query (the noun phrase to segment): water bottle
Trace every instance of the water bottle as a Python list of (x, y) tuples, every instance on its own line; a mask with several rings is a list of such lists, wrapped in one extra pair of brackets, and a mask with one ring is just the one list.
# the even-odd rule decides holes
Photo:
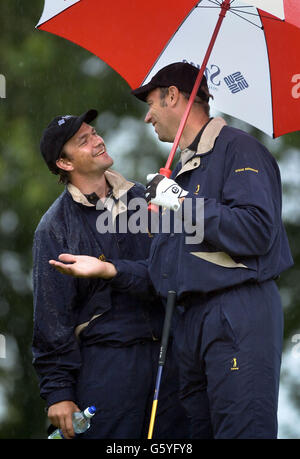
[[(78, 412), (74, 412), (72, 416), (72, 421), (75, 434), (79, 434), (84, 432), (89, 429), (91, 423), (90, 419), (95, 415), (96, 410), (95, 406), (91, 406), (82, 411)], [(60, 429), (56, 429), (52, 434), (48, 436), (48, 439), (64, 439), (63, 435)]]

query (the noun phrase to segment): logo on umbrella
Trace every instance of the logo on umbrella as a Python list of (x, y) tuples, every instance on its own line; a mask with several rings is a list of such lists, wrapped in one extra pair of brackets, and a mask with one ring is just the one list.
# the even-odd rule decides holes
[(292, 83), (296, 83), (292, 88), (292, 97), (296, 99), (300, 98), (300, 74), (294, 74), (292, 78)]
[(248, 88), (249, 84), (241, 73), (241, 72), (238, 71), (224, 78), (225, 83), (228, 87), (232, 94), (234, 94), (244, 90)]

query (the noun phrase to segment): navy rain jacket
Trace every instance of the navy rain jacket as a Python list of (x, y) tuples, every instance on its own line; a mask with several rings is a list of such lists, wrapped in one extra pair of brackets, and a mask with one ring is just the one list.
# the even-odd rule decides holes
[[(76, 379), (81, 363), (80, 345), (83, 341), (85, 344), (102, 343), (112, 346), (125, 346), (145, 340), (156, 340), (160, 337), (164, 314), (163, 308), (155, 296), (142, 297), (138, 292), (145, 289), (145, 278), (135, 279), (134, 294), (130, 293), (131, 285), (118, 292), (114, 291), (109, 282), (99, 279), (81, 279), (61, 274), (49, 264), (49, 259), (57, 259), (60, 253), (82, 254), (104, 258), (125, 258), (133, 260), (141, 260), (148, 257), (151, 239), (147, 234), (109, 234), (99, 235), (95, 227), (97, 211), (94, 207), (88, 207), (79, 202), (75, 202), (67, 187), (41, 219), (34, 236), (33, 252), (34, 318), (33, 349), (33, 363), (39, 377), (41, 396), (46, 399), (48, 405), (64, 400), (75, 400), (75, 389)], [(129, 186), (126, 195), (127, 202), (134, 197), (144, 197), (144, 187), (140, 184), (128, 182)], [(121, 197), (115, 200), (121, 214), (125, 208)], [(147, 291), (152, 290), (148, 279)], [(76, 336), (80, 331), (80, 339)]]

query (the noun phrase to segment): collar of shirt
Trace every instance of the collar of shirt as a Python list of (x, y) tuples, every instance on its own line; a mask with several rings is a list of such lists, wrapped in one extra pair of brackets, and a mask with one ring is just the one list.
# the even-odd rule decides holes
[[(134, 183), (127, 180), (120, 174), (118, 172), (108, 169), (110, 170), (105, 171), (105, 176), (110, 188), (108, 195), (106, 197), (103, 207), (111, 209), (115, 201), (117, 201), (124, 195), (128, 192), (128, 190), (134, 186)], [(98, 195), (94, 192), (86, 195), (81, 192), (77, 187), (70, 183), (68, 183), (67, 188), (71, 195), (74, 201), (79, 203), (88, 207), (95, 207), (99, 201)]]
[(210, 118), (208, 122), (204, 125), (195, 138), (191, 145), (183, 150), (182, 150), (181, 155), (181, 159), (182, 168), (195, 154), (200, 155), (206, 153), (212, 149), (217, 138), (221, 130), (226, 124), (225, 120), (220, 117)]
[(199, 132), (196, 136), (193, 142), (187, 148), (192, 151), (196, 152), (202, 135), (207, 125), (211, 122), (213, 118), (210, 118), (203, 126)]
[[(95, 206), (96, 206), (100, 198), (99, 197), (94, 191), (93, 193), (87, 194), (84, 195), (89, 202)], [(109, 186), (109, 189), (107, 194), (106, 195), (105, 199), (103, 201), (103, 205), (105, 208), (105, 205), (109, 197), (113, 194), (113, 190), (111, 186)]]

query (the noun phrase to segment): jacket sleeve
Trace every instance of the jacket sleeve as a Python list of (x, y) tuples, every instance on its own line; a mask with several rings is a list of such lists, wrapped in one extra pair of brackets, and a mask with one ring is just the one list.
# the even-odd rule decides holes
[(41, 397), (47, 401), (48, 406), (63, 400), (70, 400), (75, 401), (75, 391), (76, 373), (81, 364), (80, 350), (74, 334), (74, 329), (76, 322), (77, 279), (59, 274), (49, 263), (49, 259), (57, 259), (58, 255), (67, 249), (63, 241), (58, 239), (53, 232), (44, 230), (37, 230), (34, 237), (33, 252), (33, 284), (34, 306), (34, 322), (32, 350), (33, 354), (33, 364), (39, 377)]
[[(266, 254), (270, 249), (280, 228), (281, 214), (281, 186), (279, 170), (274, 160), (261, 144), (250, 137), (240, 136), (231, 143), (226, 154), (222, 192), (219, 200), (203, 196), (204, 202), (204, 241), (215, 248), (235, 256), (257, 256)], [(191, 192), (187, 196), (192, 203), (192, 212), (182, 212), (192, 219), (192, 225), (201, 225), (197, 220), (196, 203), (197, 198)]]
[(109, 282), (112, 288), (121, 291), (129, 293), (129, 294), (144, 298), (147, 294), (151, 299), (155, 299), (155, 293), (148, 271), (148, 260), (119, 260), (108, 260), (113, 263), (117, 271), (117, 275)]

